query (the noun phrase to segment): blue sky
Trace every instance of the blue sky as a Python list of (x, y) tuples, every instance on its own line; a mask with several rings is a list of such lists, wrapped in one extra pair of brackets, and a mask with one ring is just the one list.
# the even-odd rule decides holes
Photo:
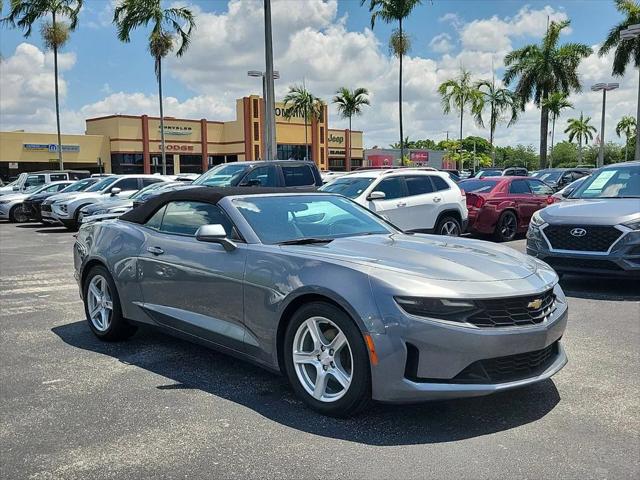
[[(480, 77), (490, 74), (490, 57), (495, 59), (498, 75), (505, 51), (536, 41), (547, 17), (572, 19), (571, 30), (562, 40), (595, 45), (602, 41), (608, 30), (620, 18), (611, 0), (543, 2), (452, 0), (435, 0), (418, 7), (405, 26), (412, 39), (411, 61), (407, 68), (407, 101), (412, 103), (407, 109), (408, 132), (412, 138), (434, 137), (440, 132), (455, 128), (456, 119), (436, 111), (435, 85), (462, 64)], [(395, 25), (376, 24), (373, 34), (369, 31), (370, 13), (357, 0), (273, 0), (276, 67), (283, 71), (283, 78), (277, 87), (283, 93), (288, 84), (304, 80), (315, 93), (329, 99), (333, 90), (345, 83), (370, 88), (377, 103), (362, 118), (360, 127), (368, 134), (367, 144), (395, 142), (394, 97), (397, 67), (388, 54), (387, 39)], [(199, 24), (192, 49), (181, 59), (167, 60), (164, 88), (170, 99), (167, 114), (205, 116), (212, 119), (228, 119), (234, 116), (234, 98), (259, 91), (258, 84), (245, 76), (245, 70), (263, 67), (262, 26), (257, 19), (261, 8), (261, 0), (197, 0), (179, 3), (192, 5), (197, 12)], [(78, 131), (87, 115), (114, 113), (156, 113), (135, 110), (153, 108), (152, 100), (157, 91), (152, 61), (146, 49), (146, 32), (135, 33), (130, 44), (120, 43), (110, 22), (114, 2), (107, 0), (86, 0), (79, 26), (64, 49), (67, 60), (62, 75), (66, 87), (63, 103), (67, 118), (67, 130)], [(1, 90), (10, 91), (13, 97), (31, 94), (14, 113), (14, 106), (3, 105), (9, 113), (0, 117), (0, 128), (48, 128), (50, 103), (43, 93), (42, 104), (35, 102), (38, 95), (10, 83), (29, 73), (28, 67), (23, 73), (16, 65), (37, 64), (36, 51), (16, 53), (19, 45), (29, 43), (39, 51), (43, 49), (38, 29), (26, 40), (18, 30), (1, 29), (0, 46), (5, 68), (0, 73)], [(535, 110), (523, 127), (503, 131), (497, 136), (507, 142), (536, 143), (535, 138), (528, 142), (528, 135), (535, 136)], [(629, 88), (621, 109), (632, 113), (633, 93), (637, 87), (637, 75), (629, 75), (620, 81)], [(577, 103), (596, 117), (597, 99), (584, 94)], [(44, 86), (48, 65), (46, 57), (40, 67)], [(590, 81), (598, 60), (594, 57), (585, 81)], [(468, 132), (486, 135), (469, 121)], [(611, 78), (606, 68), (602, 68), (602, 81)], [(340, 119), (333, 117), (335, 126), (344, 126)], [(305, 57), (305, 50), (317, 53), (311, 58)], [(434, 47), (433, 38), (442, 40)]]

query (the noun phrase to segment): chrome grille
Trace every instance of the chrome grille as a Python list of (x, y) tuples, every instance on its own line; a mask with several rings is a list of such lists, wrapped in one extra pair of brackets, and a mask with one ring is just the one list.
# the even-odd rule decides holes
[(528, 326), (538, 324), (544, 321), (552, 314), (556, 307), (556, 299), (552, 289), (537, 295), (519, 297), (495, 299), (479, 300), (475, 301), (479, 310), (466, 319), (467, 322), (482, 328), (517, 326)]
[[(612, 226), (554, 225), (549, 225), (542, 230), (553, 249), (562, 250), (587, 251), (596, 252), (606, 252), (617, 239), (624, 233)], [(574, 236), (571, 232), (576, 230), (582, 230), (585, 232), (583, 236)]]

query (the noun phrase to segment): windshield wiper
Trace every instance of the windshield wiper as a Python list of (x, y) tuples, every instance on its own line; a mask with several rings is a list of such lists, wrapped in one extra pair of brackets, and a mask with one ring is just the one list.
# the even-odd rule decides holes
[(278, 242), (278, 245), (299, 245), (312, 244), (329, 243), (334, 240), (331, 238), (321, 238), (305, 237), (307, 238), (302, 238)]

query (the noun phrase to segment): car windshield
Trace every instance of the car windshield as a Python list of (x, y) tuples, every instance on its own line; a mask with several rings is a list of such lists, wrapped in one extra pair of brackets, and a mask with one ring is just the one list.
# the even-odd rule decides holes
[(319, 190), (328, 192), (341, 194), (350, 198), (356, 198), (374, 181), (374, 177), (367, 178), (367, 177), (342, 177), (322, 186)]
[(236, 163), (231, 164), (224, 164), (213, 168), (196, 179), (193, 183), (194, 185), (213, 186), (229, 186), (234, 185), (249, 167), (249, 165)]
[(535, 178), (537, 178), (546, 182), (557, 182), (564, 172), (560, 170), (561, 171), (553, 171), (543, 172)]
[(98, 192), (103, 190), (107, 188), (116, 181), (120, 177), (114, 176), (110, 177), (107, 177), (99, 181), (90, 187), (85, 190), (88, 192)]
[(143, 200), (153, 194), (153, 192), (159, 188), (167, 185), (167, 182), (156, 182), (147, 186), (130, 196), (129, 198), (133, 200)]
[(86, 180), (81, 180), (73, 183), (62, 190), (61, 189), (61, 193), (65, 193), (72, 192), (82, 191), (86, 189), (93, 184), (96, 183), (96, 179), (84, 179)]
[(579, 198), (583, 199), (600, 198), (640, 198), (640, 165), (636, 166), (622, 166), (605, 168), (594, 174), (576, 188), (569, 198)]
[(28, 187), (25, 189), (24, 193), (35, 194), (39, 193), (44, 190), (51, 186), (48, 184), (45, 184), (41, 185), (36, 185)]
[(294, 242), (309, 243), (328, 241), (342, 237), (394, 233), (393, 228), (368, 210), (343, 197), (335, 195), (306, 195), (280, 196), (264, 196), (246, 197), (234, 199), (233, 203), (252, 228), (262, 242), (266, 244), (290, 243)]
[(478, 178), (482, 177), (501, 176), (502, 172), (502, 170), (496, 169), (487, 169), (485, 170), (480, 170), (480, 171), (476, 173), (475, 177)]
[(486, 193), (490, 192), (494, 189), (498, 182), (499, 181), (487, 180), (481, 179), (483, 180), (465, 180), (459, 183), (459, 187), (466, 192), (473, 193)]

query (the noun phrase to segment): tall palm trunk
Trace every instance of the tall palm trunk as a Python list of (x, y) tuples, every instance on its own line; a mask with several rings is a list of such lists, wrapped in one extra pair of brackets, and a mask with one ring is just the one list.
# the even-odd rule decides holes
[(399, 57), (399, 125), (400, 141), (401, 159), (401, 163), (404, 162), (404, 147), (403, 124), (403, 109), (402, 105), (403, 101), (402, 91), (403, 81), (403, 56), (404, 42), (403, 35), (402, 18), (399, 21), (399, 30), (401, 46), (401, 49)]
[[(545, 169), (547, 164), (547, 138), (549, 118), (549, 112), (548, 108), (543, 105), (541, 108), (541, 114), (540, 137), (540, 169)], [(548, 93), (545, 91), (543, 94), (541, 102), (544, 104), (545, 101), (548, 97)]]
[(496, 121), (495, 120), (495, 107), (493, 102), (491, 105), (490, 128), (490, 144), (492, 160), (492, 167), (495, 167), (495, 150), (493, 145), (495, 130)]
[[(60, 170), (64, 169), (62, 146), (60, 121), (59, 98), (58, 71), (58, 47), (56, 41), (53, 42), (54, 64), (54, 72), (55, 94), (56, 119), (57, 127), (58, 153), (59, 166)], [(55, 11), (52, 14), (53, 21), (52, 25), (55, 30), (56, 22), (56, 16)]]
[(352, 159), (351, 161), (352, 155), (352, 118), (353, 117), (349, 116), (349, 149), (348, 162), (345, 166), (346, 171), (351, 171), (351, 167)]
[(554, 138), (556, 115), (552, 115), (552, 128), (551, 141), (551, 145), (549, 161), (549, 167), (552, 168), (553, 158)]
[(578, 151), (578, 164), (581, 164), (582, 162), (582, 137), (580, 134), (578, 137), (579, 148)]
[(162, 82), (162, 69), (161, 62), (162, 60), (159, 56), (156, 60), (157, 64), (158, 85), (159, 89), (159, 99), (160, 121), (161, 137), (161, 141), (162, 175), (166, 175), (167, 173), (166, 157), (165, 144), (165, 133), (164, 124), (163, 105)]
[(626, 138), (625, 147), (625, 163), (628, 159), (628, 147), (629, 135), (626, 135), (625, 138)]
[(463, 134), (463, 124), (464, 102), (465, 104), (464, 99), (463, 100), (462, 98), (460, 106), (459, 104), (460, 112), (460, 134), (459, 132), (460, 149), (459, 154), (460, 152), (460, 167), (459, 165), (460, 170), (463, 170), (462, 146)]

